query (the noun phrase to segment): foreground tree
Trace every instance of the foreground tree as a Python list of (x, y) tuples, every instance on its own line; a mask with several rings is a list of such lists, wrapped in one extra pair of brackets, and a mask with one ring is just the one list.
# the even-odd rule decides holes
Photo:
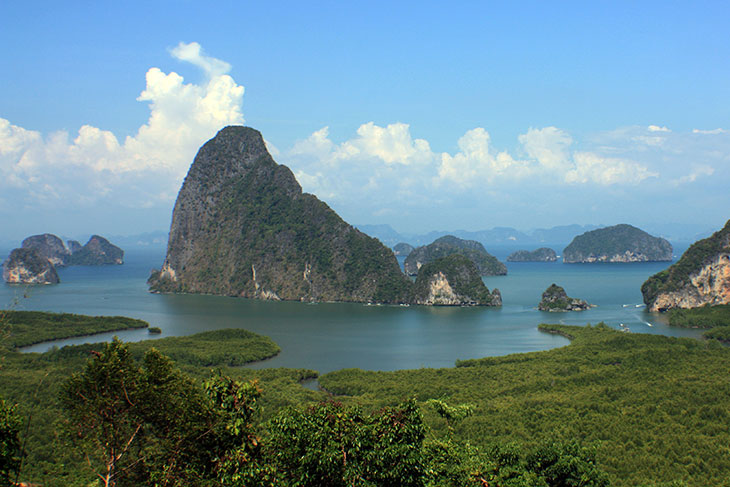
[(12, 485), (18, 469), (20, 465), (20, 439), (19, 435), (20, 421), (15, 411), (15, 407), (9, 405), (2, 399), (0, 399), (0, 485)]

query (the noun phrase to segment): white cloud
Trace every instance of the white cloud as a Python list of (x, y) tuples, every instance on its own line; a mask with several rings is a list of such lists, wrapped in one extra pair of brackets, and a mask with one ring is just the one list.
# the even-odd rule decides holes
[(695, 182), (698, 178), (703, 177), (711, 176), (715, 173), (715, 169), (713, 167), (706, 165), (699, 165), (689, 174), (676, 179), (671, 181), (672, 185), (676, 187), (689, 183)]
[(545, 168), (558, 170), (563, 169), (570, 165), (568, 149), (572, 143), (572, 138), (565, 132), (555, 127), (547, 127), (540, 129), (530, 128), (527, 133), (519, 136), (518, 139), (527, 153), (529, 157), (537, 160)]
[(527, 162), (516, 160), (505, 151), (496, 153), (490, 148), (490, 135), (484, 128), (476, 128), (466, 132), (458, 141), (459, 152), (453, 155), (446, 153), (441, 153), (441, 163), (438, 169), (438, 177), (442, 180), (454, 182), (461, 186), (469, 186), (480, 185), (486, 182), (491, 182), (500, 177), (518, 178), (524, 176), (527, 171)]
[(165, 73), (153, 66), (146, 74), (146, 87), (136, 100), (149, 103), (150, 115), (134, 136), (127, 136), (122, 143), (112, 132), (88, 125), (82, 126), (71, 141), (67, 132), (57, 132), (44, 137), (40, 133), (21, 128), (0, 117), (0, 173), (3, 177), (0, 186), (20, 188), (25, 191), (16, 198), (36, 202), (38, 195), (43, 195), (42, 201), (61, 201), (65, 204), (91, 204), (98, 199), (115, 198), (123, 205), (146, 206), (174, 198), (180, 183), (199, 147), (225, 125), (244, 123), (242, 104), (244, 89), (225, 73), (231, 68), (226, 62), (204, 55), (198, 43), (181, 43), (171, 51), (177, 59), (194, 64), (203, 70), (208, 78), (200, 85), (185, 83), (183, 78), (175, 72)]
[(658, 173), (650, 171), (646, 167), (631, 161), (603, 157), (597, 154), (589, 152), (576, 152), (573, 157), (575, 166), (565, 174), (565, 182), (570, 183), (595, 183), (603, 185), (624, 184), (637, 184), (645, 179), (659, 177)]
[(671, 130), (665, 126), (651, 125), (650, 124), (647, 128), (649, 132), (671, 132)]
[(694, 129), (693, 129), (692, 133), (697, 134), (713, 135), (730, 133), (730, 130), (728, 130), (720, 128), (710, 130)]

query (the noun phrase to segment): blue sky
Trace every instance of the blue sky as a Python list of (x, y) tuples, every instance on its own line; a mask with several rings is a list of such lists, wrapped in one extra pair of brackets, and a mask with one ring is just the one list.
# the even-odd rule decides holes
[(278, 162), (289, 165), (306, 191), (316, 193), (351, 223), (388, 223), (403, 233), (508, 226), (524, 229), (574, 223), (629, 223), (650, 228), (674, 222), (718, 229), (730, 216), (730, 48), (726, 25), (730, 10), (726, 2), (464, 2), (448, 5), (443, 2), (238, 2), (213, 6), (184, 2), (71, 2), (5, 2), (0, 5), (0, 55), (3, 81), (0, 87), (0, 215), (4, 222), (1, 241), (47, 231), (68, 235), (97, 233), (128, 234), (168, 228), (175, 195), (198, 147), (227, 123), (244, 123), (261, 130)]

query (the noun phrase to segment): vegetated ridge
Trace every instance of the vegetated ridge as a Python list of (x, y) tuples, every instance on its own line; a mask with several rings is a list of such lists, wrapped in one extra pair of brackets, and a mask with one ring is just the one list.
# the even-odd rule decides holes
[(491, 293), (482, 281), (479, 271), (473, 261), (461, 254), (452, 254), (424, 264), (419, 270), (415, 285), (414, 300), (416, 304), (464, 306), (501, 306), (502, 301), (500, 291), (495, 288)]
[(587, 232), (574, 238), (572, 242), (563, 250), (563, 263), (621, 262), (672, 261), (672, 245), (665, 239), (653, 236), (637, 228), (627, 224), (621, 224)]
[(439, 238), (430, 244), (416, 248), (409, 254), (404, 263), (404, 267), (406, 274), (413, 276), (417, 275), (421, 266), (442, 257), (454, 254), (464, 255), (475, 263), (481, 276), (507, 275), (507, 267), (495, 257), (488, 253), (482, 244), (473, 240), (465, 240), (448, 235)]
[(558, 259), (556, 253), (552, 248), (542, 247), (533, 251), (523, 250), (519, 250), (510, 254), (507, 258), (507, 262), (554, 262)]
[(709, 304), (730, 304), (730, 219), (723, 228), (707, 238), (697, 241), (687, 249), (678, 261), (666, 269), (652, 276), (644, 282), (641, 288), (644, 301), (651, 311), (663, 311), (673, 308), (692, 308)]
[(401, 272), (393, 252), (379, 241), (360, 232), (344, 221), (324, 203), (311, 194), (303, 193), (290, 169), (276, 163), (268, 152), (261, 134), (250, 127), (230, 126), (223, 129), (200, 149), (179, 192), (173, 213), (166, 257), (162, 269), (153, 273), (148, 282), (152, 291), (214, 294), (278, 300), (339, 301), (394, 303), (409, 302), (412, 285)]
[(592, 306), (582, 299), (568, 297), (564, 288), (553, 283), (545, 291), (542, 295), (542, 299), (538, 306), (539, 311), (559, 312), (564, 311), (580, 311), (588, 309)]

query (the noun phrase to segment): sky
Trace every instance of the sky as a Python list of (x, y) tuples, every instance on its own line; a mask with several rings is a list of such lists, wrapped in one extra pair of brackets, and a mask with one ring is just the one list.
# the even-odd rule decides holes
[(127, 235), (169, 229), (174, 198), (199, 147), (225, 125), (245, 124), (261, 131), (276, 162), (289, 166), (306, 192), (314, 193), (352, 224), (389, 224), (402, 233), (423, 233), (433, 230), (478, 230), (507, 225), (521, 230), (571, 224), (632, 224), (650, 229), (675, 224), (699, 229), (719, 229), (730, 216), (730, 43), (727, 36), (728, 2), (315, 2), (172, 2), (0, 2), (0, 241), (19, 240), (34, 233)]

